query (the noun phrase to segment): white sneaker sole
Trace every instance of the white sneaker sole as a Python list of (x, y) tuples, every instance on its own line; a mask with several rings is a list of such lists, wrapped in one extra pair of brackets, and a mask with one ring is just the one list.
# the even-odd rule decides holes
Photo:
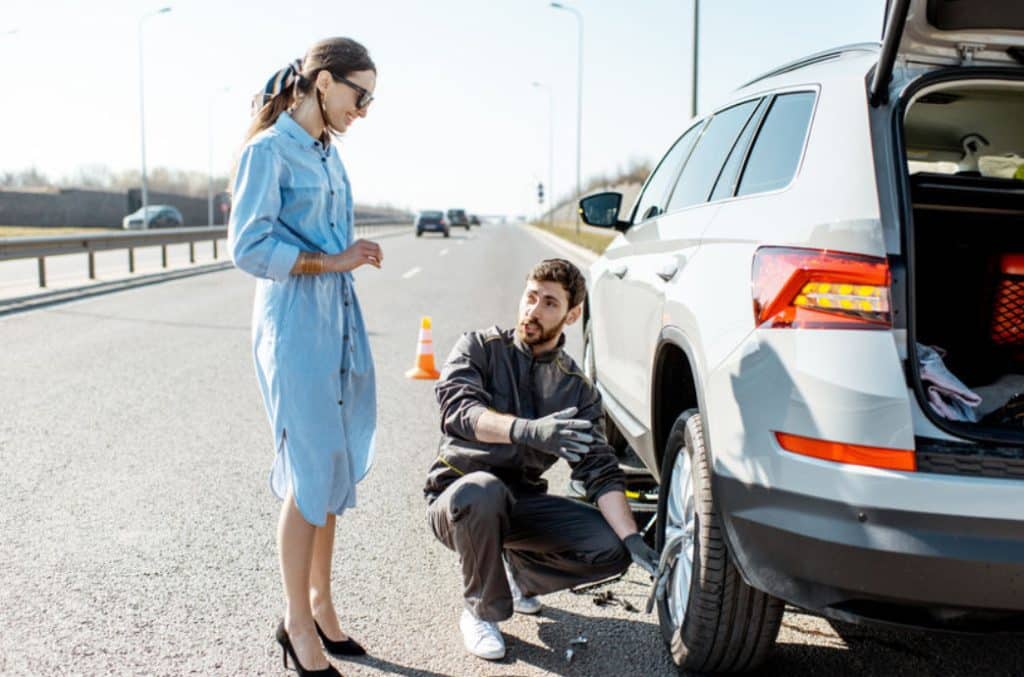
[(504, 648), (499, 649), (501, 650), (483, 651), (475, 650), (466, 645), (465, 647), (468, 653), (480, 658), (491, 661), (495, 661), (504, 658), (506, 652)]
[(543, 604), (535, 598), (534, 598), (527, 602), (516, 602), (512, 605), (515, 613), (529, 615), (535, 615), (539, 613), (543, 607)]

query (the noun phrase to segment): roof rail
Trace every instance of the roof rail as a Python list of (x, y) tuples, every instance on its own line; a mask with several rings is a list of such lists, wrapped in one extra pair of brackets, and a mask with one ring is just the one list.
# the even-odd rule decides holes
[(847, 53), (859, 51), (878, 51), (880, 47), (880, 42), (862, 42), (837, 47), (810, 55), (786, 64), (763, 74), (742, 85), (736, 89), (743, 89), (762, 80), (835, 58)]

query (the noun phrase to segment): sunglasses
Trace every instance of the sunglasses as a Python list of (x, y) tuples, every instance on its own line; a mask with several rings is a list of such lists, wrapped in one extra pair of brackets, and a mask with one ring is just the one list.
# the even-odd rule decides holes
[(330, 73), (332, 77), (335, 81), (346, 85), (355, 90), (358, 95), (357, 106), (360, 109), (365, 109), (374, 101), (374, 95), (369, 90), (343, 77)]

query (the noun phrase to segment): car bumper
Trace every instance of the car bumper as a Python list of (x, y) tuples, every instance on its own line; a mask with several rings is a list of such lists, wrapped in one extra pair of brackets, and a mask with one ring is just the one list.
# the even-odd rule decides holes
[(417, 226), (417, 230), (424, 232), (444, 232), (448, 230), (447, 227), (434, 224), (425, 224)]
[(832, 499), (789, 492), (781, 488), (746, 484), (734, 478), (715, 476), (714, 492), (736, 564), (750, 584), (790, 603), (844, 621), (865, 621), (959, 631), (1024, 630), (1024, 508), (1020, 518), (965, 516), (866, 507), (845, 499), (839, 490)]

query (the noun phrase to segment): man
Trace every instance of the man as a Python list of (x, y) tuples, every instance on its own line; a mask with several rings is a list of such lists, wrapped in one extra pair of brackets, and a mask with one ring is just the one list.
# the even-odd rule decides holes
[[(658, 556), (639, 535), (624, 495), (624, 477), (605, 438), (600, 394), (563, 350), (563, 329), (579, 320), (587, 289), (581, 272), (568, 260), (544, 260), (530, 272), (520, 303), (516, 330), (491, 329), (464, 334), (451, 352), (435, 390), (440, 405), (442, 436), (438, 457), (430, 469), (425, 489), (430, 524), (436, 537), (461, 557), (465, 605), (459, 623), (468, 652), (493, 661), (505, 655), (504, 641), (497, 624), (517, 613), (537, 613), (541, 606), (535, 596), (623, 573), (632, 559), (653, 574)], [(566, 498), (547, 495), (547, 482), (540, 476), (560, 458), (566, 459), (596, 508)]]

